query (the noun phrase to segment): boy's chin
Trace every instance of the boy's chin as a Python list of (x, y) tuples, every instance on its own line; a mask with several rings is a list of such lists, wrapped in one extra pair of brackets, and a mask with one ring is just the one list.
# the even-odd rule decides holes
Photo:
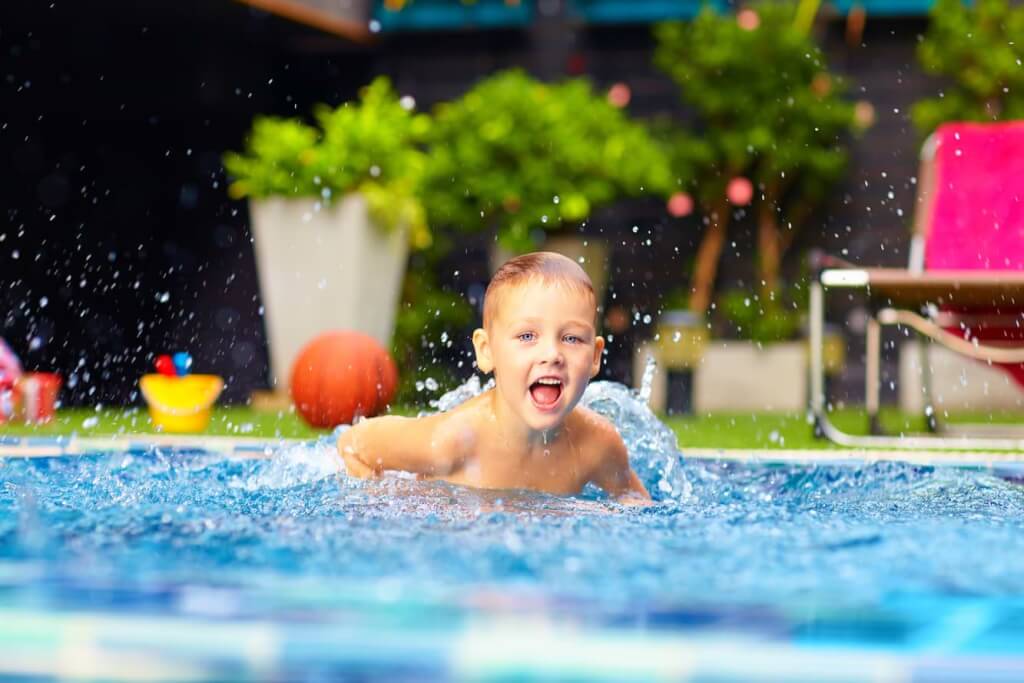
[(535, 431), (545, 431), (560, 426), (565, 418), (565, 407), (560, 399), (552, 407), (538, 406), (531, 401), (527, 407), (526, 414), (523, 415), (528, 426)]

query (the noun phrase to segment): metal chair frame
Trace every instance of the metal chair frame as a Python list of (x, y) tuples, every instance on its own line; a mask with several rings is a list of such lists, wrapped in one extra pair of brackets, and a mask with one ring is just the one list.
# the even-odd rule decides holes
[[(822, 257), (820, 270), (810, 287), (810, 406), (816, 434), (848, 447), (985, 449), (990, 450), (1024, 450), (1024, 430), (1006, 427), (1006, 434), (994, 435), (990, 424), (983, 431), (976, 426), (958, 425), (958, 434), (941, 424), (933, 403), (929, 349), (931, 344), (938, 343), (966, 356), (991, 362), (1024, 363), (1024, 347), (971, 342), (950, 333), (943, 328), (961, 321), (998, 321), (999, 316), (950, 314), (937, 309), (940, 304), (982, 304), (1000, 299), (1024, 306), (1024, 272), (944, 271), (933, 273), (924, 271), (924, 244), (932, 198), (934, 142), (930, 137), (922, 149), (915, 223), (908, 269), (880, 268), (859, 268), (834, 258)], [(867, 294), (871, 311), (866, 330), (866, 403), (870, 435), (862, 436), (842, 432), (831, 423), (827, 415), (824, 388), (823, 339), (827, 288), (844, 290), (861, 289)], [(911, 329), (923, 340), (920, 349), (926, 420), (931, 436), (885, 436), (879, 420), (881, 337), (882, 327), (895, 325)]]

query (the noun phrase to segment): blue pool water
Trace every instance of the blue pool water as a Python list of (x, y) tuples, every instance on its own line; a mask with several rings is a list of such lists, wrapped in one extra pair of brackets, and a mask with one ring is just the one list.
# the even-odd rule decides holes
[(871, 680), (875, 670), (905, 672), (908, 680), (1024, 680), (1024, 494), (1019, 470), (917, 466), (895, 463), (788, 465), (687, 460), (671, 434), (620, 384), (594, 383), (583, 400), (615, 421), (630, 448), (633, 464), (658, 502), (648, 509), (622, 508), (593, 490), (574, 500), (524, 492), (487, 492), (400, 477), (368, 482), (346, 479), (329, 442), (284, 448), (266, 460), (156, 449), (77, 457), (0, 458), (0, 675), (68, 673), (53, 664), (62, 652), (89, 651), (84, 677), (106, 678), (104, 666), (130, 653), (144, 658), (146, 671), (168, 666), (168, 679), (237, 676), (277, 679), (345, 675), (397, 679), (525, 680), (534, 678), (732, 680)]

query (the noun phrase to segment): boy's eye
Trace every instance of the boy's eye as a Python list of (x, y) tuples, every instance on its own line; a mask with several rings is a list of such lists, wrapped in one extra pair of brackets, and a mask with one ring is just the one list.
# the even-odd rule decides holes
[(575, 335), (565, 335), (562, 339), (568, 343), (573, 344), (581, 343), (582, 339)]
[(533, 341), (535, 338), (535, 334), (531, 332), (526, 332), (518, 335), (518, 339), (525, 342)]

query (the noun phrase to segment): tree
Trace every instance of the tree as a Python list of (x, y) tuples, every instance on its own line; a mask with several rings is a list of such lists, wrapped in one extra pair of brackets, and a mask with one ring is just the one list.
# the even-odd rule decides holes
[(941, 90), (938, 97), (921, 100), (912, 108), (912, 117), (915, 125), (923, 135), (929, 134), (942, 122), (954, 120), (983, 121), (1023, 119), (1024, 113), (1024, 5), (1011, 6), (1008, 0), (978, 0), (968, 5), (959, 0), (937, 0), (930, 13), (931, 22), (926, 35), (919, 45), (917, 53), (919, 61), (926, 72), (948, 79), (949, 85)]
[(671, 22), (656, 26), (655, 64), (677, 82), (683, 102), (695, 111), (694, 133), (677, 137), (675, 154), (680, 163), (696, 168), (695, 193), (705, 212), (707, 226), (699, 246), (691, 284), (690, 308), (702, 316), (710, 305), (717, 268), (734, 205), (753, 201), (756, 218), (761, 304), (768, 315), (779, 300), (781, 263), (797, 232), (846, 167), (846, 134), (856, 129), (855, 106), (842, 98), (843, 82), (830, 72), (823, 54), (808, 33), (795, 3), (764, 2), (730, 16), (705, 8), (691, 23)]

